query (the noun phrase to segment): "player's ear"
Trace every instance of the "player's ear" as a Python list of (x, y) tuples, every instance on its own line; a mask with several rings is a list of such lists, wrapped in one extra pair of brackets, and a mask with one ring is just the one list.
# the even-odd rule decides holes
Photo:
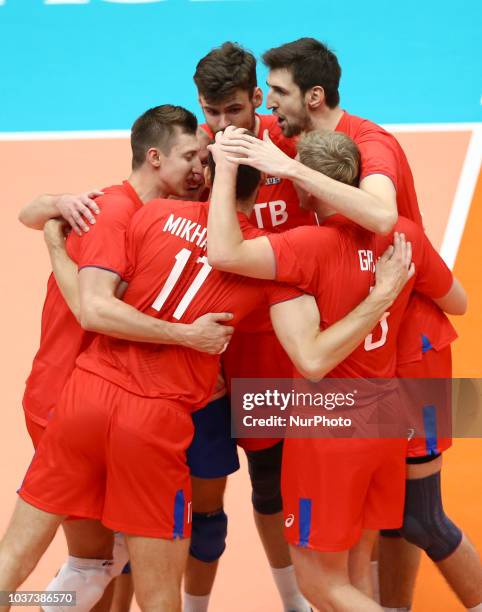
[(263, 93), (260, 87), (255, 87), (252, 98), (252, 103), (255, 109), (260, 107), (263, 101)]
[(259, 187), (265, 184), (267, 179), (267, 174), (263, 172), (261, 172), (260, 175)]
[(325, 97), (324, 88), (317, 85), (308, 90), (305, 95), (305, 100), (308, 106), (309, 110), (315, 110), (319, 108), (323, 105), (325, 101)]
[(146, 162), (147, 162), (156, 169), (161, 167), (164, 156), (161, 151), (153, 147), (148, 149), (146, 153)]

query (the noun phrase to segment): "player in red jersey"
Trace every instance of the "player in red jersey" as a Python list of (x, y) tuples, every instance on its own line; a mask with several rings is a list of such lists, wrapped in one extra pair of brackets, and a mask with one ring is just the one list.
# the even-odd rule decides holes
[[(216, 317), (209, 315), (189, 326), (175, 325), (143, 316), (117, 300), (113, 310), (103, 314), (101, 298), (109, 294), (110, 268), (122, 275), (125, 264), (125, 233), (131, 217), (147, 200), (160, 195), (186, 195), (190, 189), (194, 173), (201, 173), (196, 136), (197, 121), (193, 115), (180, 107), (166, 105), (149, 110), (135, 122), (132, 131), (133, 171), (128, 181), (104, 190), (93, 204), (101, 211), (90, 231), (82, 237), (71, 235), (66, 242), (67, 252), (62, 236), (49, 240), (54, 272), (60, 276), (59, 283), (64, 289), (63, 297), (53, 274), (50, 278), (42, 318), (41, 342), (27, 383), (23, 401), (28, 429), (37, 446), (79, 354), (92, 340), (95, 331), (133, 339), (153, 342), (178, 343), (202, 350), (218, 352), (229, 339), (232, 329), (216, 323)], [(112, 533), (97, 522), (84, 519), (64, 523), (69, 549), (69, 559), (50, 586), (61, 588), (73, 571), (81, 583), (84, 579), (96, 580), (96, 590), (90, 593), (94, 599), (101, 594), (105, 585), (123, 566), (120, 547), (116, 546), (117, 562), (112, 569)], [(21, 220), (38, 227), (50, 216), (60, 212), (38, 202), (22, 211)], [(84, 283), (84, 291), (89, 291), (88, 308), (84, 307), (81, 315), (77, 269), (94, 265), (95, 277), (89, 284)], [(129, 335), (122, 334), (126, 320), (129, 325)], [(83, 604), (79, 591), (78, 604)], [(133, 335), (133, 322), (137, 326)]]
[[(340, 108), (338, 88), (341, 72), (336, 56), (324, 45), (315, 39), (303, 38), (266, 52), (263, 58), (269, 69), (267, 103), (275, 115), (284, 134), (290, 137), (306, 130), (326, 129), (344, 132), (358, 144), (361, 155), (361, 169), (359, 189), (337, 183), (288, 157), (266, 138), (266, 143), (243, 136), (231, 151), (247, 156), (245, 163), (252, 164), (266, 172), (291, 179), (297, 185), (363, 226), (378, 232), (387, 232), (393, 225), (397, 212), (421, 226), (421, 219), (410, 169), (401, 147), (393, 136), (374, 123), (349, 114)], [(409, 539), (428, 552), (431, 559), (435, 561), (465, 606), (478, 605), (482, 599), (482, 570), (477, 553), (458, 528), (448, 519), (439, 524), (433, 519), (437, 514), (445, 517), (439, 492), (441, 461), (439, 454), (447, 447), (447, 440), (420, 447), (415, 440), (409, 444), (407, 493), (418, 498), (407, 506), (407, 522), (416, 520), (424, 525), (423, 533), (405, 533)], [(442, 378), (451, 372), (450, 345), (457, 335), (448, 319), (431, 300), (425, 300), (415, 293), (412, 297), (400, 337), (398, 376)], [(381, 538), (381, 557), (388, 562), (381, 576), (390, 583), (381, 586), (382, 602), (394, 607), (410, 607), (419, 556), (417, 550), (403, 541)], [(423, 507), (415, 488), (419, 485), (415, 480), (422, 478), (426, 489), (427, 507)], [(416, 395), (412, 400), (413, 406), (419, 406)], [(470, 581), (459, 578), (471, 575)], [(429, 462), (420, 466), (419, 461)]]
[[(348, 551), (360, 540), (363, 529), (375, 529), (402, 523), (405, 471), (406, 441), (377, 439), (329, 440), (292, 438), (285, 441), (283, 464), (283, 498), (287, 539), (290, 544), (300, 585), (306, 597), (319, 608), (369, 610), (381, 610), (379, 606), (362, 592), (370, 593), (369, 554), (365, 560), (365, 573), (359, 576), (350, 576)], [(322, 318), (322, 327), (328, 326), (345, 314), (351, 303), (370, 291), (375, 262), (391, 238), (378, 236), (354, 224), (325, 204), (323, 227), (317, 228), (305, 227), (252, 240), (244, 240), (236, 219), (231, 193), (235, 170), (222, 151), (223, 136), (212, 149), (218, 157), (218, 187), (213, 193), (209, 221), (209, 260), (217, 268), (259, 278), (276, 279), (295, 284), (315, 295)], [(305, 369), (295, 362), (302, 375), (313, 379), (325, 375), (335, 378), (372, 377), (395, 377), (397, 333), (412, 289), (419, 290), (453, 313), (462, 314), (466, 302), (464, 292), (417, 225), (401, 217), (396, 228), (405, 233), (414, 244), (415, 277), (380, 321), (381, 331), (374, 330), (348, 358), (328, 373), (314, 368)], [(315, 169), (352, 185), (357, 182), (359, 172), (358, 151), (352, 140), (341, 134), (312, 132), (299, 143), (300, 159)], [(235, 141), (236, 130), (230, 130)]]
[[(179, 588), (188, 541), (170, 541), (190, 535), (189, 477), (185, 454), (193, 430), (190, 412), (205, 405), (216, 383), (220, 356), (210, 356), (178, 346), (161, 346), (144, 342), (128, 342), (99, 334), (77, 361), (77, 366), (65, 389), (20, 490), (21, 498), (0, 551), (0, 588), (15, 588), (30, 573), (65, 515), (74, 513), (100, 520), (109, 527), (127, 532), (139, 606), (172, 612), (180, 609)], [(208, 204), (156, 200), (136, 213), (127, 234), (128, 272), (111, 269), (112, 282), (117, 285), (124, 276), (130, 284), (124, 296), (126, 307), (140, 316), (139, 309), (156, 322), (160, 316), (180, 326), (181, 320), (188, 324), (215, 304), (227, 306), (234, 312), (234, 325), (265, 300), (276, 305), (276, 314), (287, 338), (305, 340), (299, 347), (332, 364), (334, 354), (327, 334), (319, 330), (319, 316), (314, 299), (292, 288), (213, 271), (206, 258)], [(393, 300), (408, 278), (407, 265), (403, 260), (356, 310), (333, 327), (346, 335), (362, 337)], [(240, 173), (237, 190), (239, 208), (246, 213), (252, 209), (260, 176), (256, 170)], [(293, 298), (314, 323), (308, 334), (292, 328), (289, 319), (282, 324), (283, 312)], [(240, 211), (240, 221), (249, 237), (260, 235)], [(118, 312), (115, 295), (105, 296), (103, 303)], [(90, 271), (90, 265), (79, 272), (81, 288)], [(132, 336), (137, 324), (134, 319)]]
[[(218, 48), (212, 50), (198, 62), (194, 76), (200, 104), (207, 122), (199, 127), (199, 134), (205, 148), (213, 139), (215, 134), (230, 125), (251, 130), (258, 137), (267, 129), (272, 139), (288, 154), (294, 156), (296, 152), (293, 140), (284, 137), (274, 117), (257, 113), (264, 96), (257, 84), (256, 59), (252, 54), (235, 43), (226, 42)], [(284, 540), (281, 506), (280, 479), (282, 442), (270, 439), (244, 439), (237, 442), (246, 452), (253, 493), (252, 497), (255, 522), (268, 559), (277, 588), (286, 610), (305, 612), (309, 609), (297, 587), (287, 545)], [(223, 372), (229, 389), (232, 378), (253, 378), (271, 375), (276, 378), (290, 377), (292, 364), (273, 332), (267, 309), (255, 313), (237, 329), (223, 357)], [(300, 208), (292, 182), (274, 175), (266, 177), (258, 193), (257, 201), (250, 219), (259, 228), (271, 231), (280, 231), (316, 222), (313, 213)], [(185, 612), (203, 612), (207, 609), (217, 564), (200, 550), (189, 559), (185, 582)], [(206, 490), (210, 498), (205, 500), (211, 504), (204, 507), (206, 511), (222, 508), (226, 479), (221, 478), (195, 479), (197, 493)], [(216, 531), (219, 543), (216, 547), (219, 556), (224, 549), (225, 532)], [(204, 528), (213, 543), (212, 529), (206, 524)], [(201, 529), (193, 535), (193, 541), (203, 533)], [(230, 437), (230, 427), (226, 423), (226, 436)], [(210, 477), (210, 471), (203, 471), (204, 477)]]

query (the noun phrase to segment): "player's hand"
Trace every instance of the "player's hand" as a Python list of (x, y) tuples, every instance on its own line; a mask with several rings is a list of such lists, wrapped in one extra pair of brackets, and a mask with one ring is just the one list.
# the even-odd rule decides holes
[(224, 323), (232, 320), (233, 316), (231, 313), (208, 313), (195, 320), (189, 327), (189, 334), (185, 345), (193, 349), (211, 354), (218, 354), (224, 351), (228, 344), (234, 331), (234, 328)]
[[(217, 132), (215, 136), (215, 141), (207, 147), (212, 155), (217, 168), (221, 166), (234, 169), (232, 170), (237, 172), (237, 162), (239, 157), (229, 152), (229, 148), (230, 138), (240, 137), (247, 131), (243, 128), (237, 128), (234, 126), (228, 126), (222, 131)], [(228, 146), (228, 151), (224, 150)]]
[(95, 215), (99, 214), (100, 210), (94, 199), (94, 198), (103, 194), (103, 192), (95, 190), (76, 195), (72, 194), (65, 194), (60, 196), (56, 204), (59, 213), (79, 236), (89, 231), (89, 224), (95, 224)]
[(45, 242), (49, 248), (59, 248), (57, 247), (65, 248), (65, 236), (70, 232), (70, 227), (64, 219), (50, 219), (45, 224), (43, 230)]
[(238, 164), (248, 165), (256, 168), (260, 171), (272, 176), (283, 177), (288, 177), (293, 166), (296, 162), (279, 149), (271, 140), (269, 136), (268, 130), (264, 130), (263, 141), (246, 133), (226, 133), (221, 144), (221, 148), (227, 155), (227, 159)]
[(412, 247), (411, 243), (406, 241), (405, 235), (395, 232), (394, 237), (394, 243), (388, 247), (384, 254), (380, 257), (376, 264), (376, 281), (375, 290), (382, 293), (393, 302), (399, 294), (407, 282), (415, 274), (415, 266), (412, 260)]

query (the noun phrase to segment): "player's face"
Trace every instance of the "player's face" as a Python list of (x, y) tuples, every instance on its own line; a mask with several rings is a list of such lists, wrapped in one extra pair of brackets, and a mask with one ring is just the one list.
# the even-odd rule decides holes
[(253, 95), (251, 97), (248, 91), (242, 90), (238, 90), (232, 95), (220, 102), (214, 103), (209, 102), (200, 94), (199, 101), (205, 117), (206, 122), (211, 130), (215, 133), (226, 128), (228, 125), (233, 125), (239, 128), (244, 128), (253, 131), (255, 126), (255, 109), (262, 103), (262, 94), (260, 89), (256, 88)]
[(310, 128), (310, 120), (305, 101), (300, 89), (294, 82), (291, 74), (288, 69), (282, 69), (270, 70), (267, 82), (269, 89), (267, 100), (267, 107), (272, 110), (273, 114), (278, 118), (278, 122), (282, 131), (285, 136), (290, 137), (297, 135)]
[(198, 138), (194, 135), (178, 132), (174, 138), (174, 142), (168, 155), (164, 155), (160, 169), (160, 178), (165, 187), (170, 195), (179, 196), (187, 196), (192, 191), (199, 187), (203, 180), (203, 175), (201, 163), (199, 156), (200, 146)]

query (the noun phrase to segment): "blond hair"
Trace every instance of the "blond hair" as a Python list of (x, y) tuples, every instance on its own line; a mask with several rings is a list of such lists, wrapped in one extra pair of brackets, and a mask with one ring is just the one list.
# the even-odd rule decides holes
[(300, 162), (312, 169), (322, 173), (335, 180), (351, 185), (358, 185), (360, 162), (360, 155), (358, 147), (352, 139), (343, 133), (325, 130), (308, 132), (300, 138), (297, 146)]

